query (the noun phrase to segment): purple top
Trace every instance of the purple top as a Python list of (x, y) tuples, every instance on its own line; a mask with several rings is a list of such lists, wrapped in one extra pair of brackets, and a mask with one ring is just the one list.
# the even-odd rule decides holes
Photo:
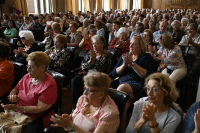
[(22, 11), (16, 8), (14, 9), (12, 9), (11, 12), (15, 14), (19, 15)]

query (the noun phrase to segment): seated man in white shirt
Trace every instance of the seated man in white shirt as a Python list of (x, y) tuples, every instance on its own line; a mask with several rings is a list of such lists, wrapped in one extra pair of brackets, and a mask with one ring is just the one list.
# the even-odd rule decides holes
[(196, 69), (198, 64), (200, 60), (200, 54), (198, 54), (200, 49), (200, 34), (197, 33), (197, 25), (194, 23), (190, 23), (189, 25), (188, 23), (187, 30), (187, 35), (184, 35), (181, 40), (179, 44), (180, 45), (192, 46), (189, 51), (188, 54), (192, 54), (196, 56), (197, 56), (195, 61), (194, 62), (192, 66), (192, 71), (195, 72), (198, 70)]
[(83, 22), (84, 18), (81, 14), (81, 11), (78, 11), (79, 20), (82, 24)]
[(172, 34), (168, 31), (167, 30), (167, 23), (165, 21), (161, 21), (159, 27), (160, 30), (157, 31), (153, 33), (154, 38), (154, 42), (157, 42), (159, 37), (163, 34), (168, 34), (171, 38), (172, 36)]
[(109, 38), (108, 43), (110, 44), (115, 37), (117, 37), (117, 33), (120, 27), (120, 22), (116, 21), (114, 21), (113, 24), (113, 28), (112, 28), (108, 30), (112, 30), (111, 31), (109, 35)]

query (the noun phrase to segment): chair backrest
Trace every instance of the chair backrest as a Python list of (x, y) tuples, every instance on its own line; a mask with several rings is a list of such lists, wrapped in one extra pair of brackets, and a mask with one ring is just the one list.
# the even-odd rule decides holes
[(45, 46), (46, 44), (42, 42), (38, 41), (33, 42), (35, 43), (40, 47), (43, 52), (44, 52), (45, 48)]
[(57, 84), (57, 90), (58, 96), (57, 100), (55, 104), (55, 108), (54, 109), (55, 113), (61, 114), (61, 110), (62, 102), (61, 104), (62, 100), (62, 88), (64, 84), (65, 80), (66, 77), (63, 75), (57, 72), (51, 71), (48, 70), (47, 72), (54, 78)]
[(23, 73), (23, 71), (24, 65), (20, 63), (12, 61), (9, 61), (13, 64), (15, 72), (15, 75), (14, 88), (23, 77), (25, 73)]
[[(124, 110), (126, 104), (128, 99), (129, 99), (129, 95), (126, 94), (126, 93), (119, 91), (115, 89), (110, 88), (108, 92), (108, 94), (115, 102), (115, 103), (118, 107), (120, 113), (119, 118), (120, 116), (120, 123), (121, 123), (122, 118)], [(121, 133), (122, 131), (122, 129), (121, 124), (120, 124), (117, 132), (117, 133)]]

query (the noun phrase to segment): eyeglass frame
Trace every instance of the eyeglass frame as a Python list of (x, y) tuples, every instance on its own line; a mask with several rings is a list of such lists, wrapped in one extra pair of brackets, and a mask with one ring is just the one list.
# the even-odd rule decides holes
[(90, 93), (91, 92), (102, 92), (98, 90), (92, 90), (86, 88), (86, 87), (82, 88), (84, 89), (84, 92), (85, 90), (88, 96)]
[(151, 87), (144, 86), (146, 87), (142, 87), (148, 92), (152, 91), (153, 93), (154, 94), (155, 94), (160, 90), (155, 87), (149, 88)]

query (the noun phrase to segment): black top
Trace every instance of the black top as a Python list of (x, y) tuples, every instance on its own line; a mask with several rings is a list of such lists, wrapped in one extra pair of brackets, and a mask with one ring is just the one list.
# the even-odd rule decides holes
[(185, 35), (185, 32), (179, 29), (178, 29), (176, 34), (173, 34), (173, 29), (169, 30), (170, 34), (171, 32), (172, 34), (173, 39), (178, 45), (179, 43), (184, 35)]
[(35, 41), (43, 41), (44, 39), (44, 33), (43, 26), (39, 23), (35, 24), (33, 24), (30, 26), (34, 29), (31, 30), (33, 33)]
[(152, 46), (156, 46), (156, 48), (158, 51), (157, 47), (158, 43), (150, 42), (151, 43), (147, 44), (147, 51), (149, 52), (148, 46), (151, 45)]

